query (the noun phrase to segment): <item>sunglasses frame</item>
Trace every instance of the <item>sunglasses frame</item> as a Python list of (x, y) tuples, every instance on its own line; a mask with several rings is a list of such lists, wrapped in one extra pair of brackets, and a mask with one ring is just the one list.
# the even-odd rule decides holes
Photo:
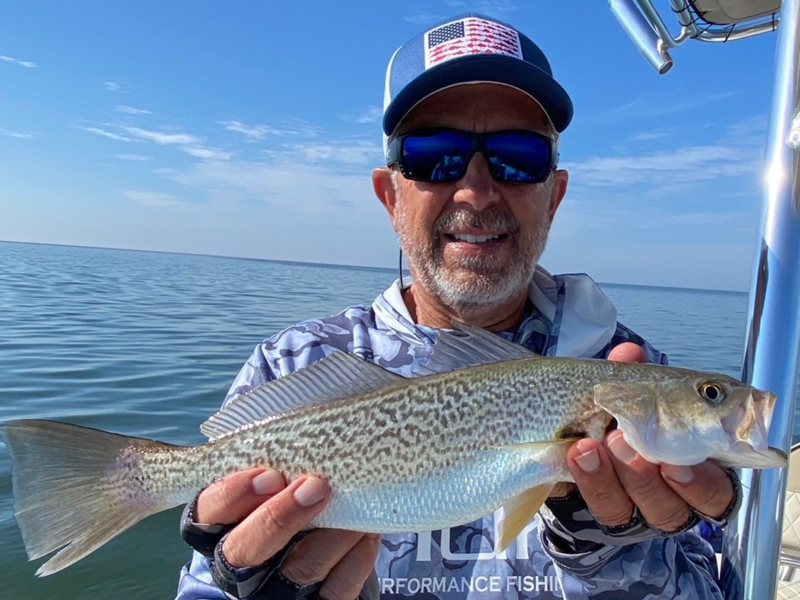
[[(412, 131), (392, 138), (389, 142), (387, 152), (387, 166), (392, 168), (395, 164), (406, 179), (430, 183), (453, 183), (461, 179), (465, 176), (468, 166), (476, 152), (480, 152), (486, 160), (492, 179), (500, 183), (512, 185), (524, 185), (540, 183), (544, 182), (557, 167), (558, 159), (557, 144), (555, 140), (537, 131), (517, 129), (495, 131), (484, 133), (477, 133), (451, 128), (429, 128)], [(460, 134), (470, 139), (470, 150), (464, 162), (463, 172), (459, 178), (445, 181), (428, 179), (414, 176), (406, 166), (402, 158), (404, 140), (411, 136), (424, 136), (441, 132), (448, 132)], [(499, 134), (522, 134), (538, 138), (546, 142), (550, 151), (550, 160), (541, 177), (531, 181), (509, 181), (496, 177), (496, 172), (491, 167), (491, 160), (485, 139)]]

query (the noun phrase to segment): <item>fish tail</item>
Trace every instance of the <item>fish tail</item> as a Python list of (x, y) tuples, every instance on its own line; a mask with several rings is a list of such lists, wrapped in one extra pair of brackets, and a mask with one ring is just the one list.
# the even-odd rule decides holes
[[(29, 560), (34, 560), (63, 548), (37, 570), (36, 576), (47, 576), (67, 567), (90, 553), (143, 518), (170, 507), (143, 496), (135, 477), (114, 477), (116, 466), (132, 453), (122, 454), (125, 449), (171, 447), (166, 444), (63, 423), (41, 420), (17, 420), (0, 427), (12, 461), (12, 478), (15, 501), (15, 517), (20, 528)], [(135, 472), (136, 461), (127, 460), (126, 466), (132, 464)]]

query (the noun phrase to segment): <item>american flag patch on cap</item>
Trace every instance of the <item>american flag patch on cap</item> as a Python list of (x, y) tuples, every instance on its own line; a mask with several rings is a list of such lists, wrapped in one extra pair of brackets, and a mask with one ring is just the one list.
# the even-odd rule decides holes
[(522, 59), (522, 53), (519, 35), (517, 31), (496, 22), (474, 17), (470, 17), (451, 22), (425, 33), (425, 69), (457, 57), (474, 54), (502, 54)]

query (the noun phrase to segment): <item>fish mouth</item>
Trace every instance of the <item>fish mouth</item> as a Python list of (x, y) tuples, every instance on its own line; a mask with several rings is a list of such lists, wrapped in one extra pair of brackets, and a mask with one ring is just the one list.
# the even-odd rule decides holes
[[(789, 456), (787, 453), (780, 449), (772, 447), (768, 447), (767, 452), (775, 455), (779, 457), (785, 463), (783, 464), (788, 464)], [(779, 466), (784, 466), (782, 465), (776, 465)]]
[(739, 468), (763, 469), (784, 467), (788, 465), (788, 455), (783, 451), (774, 447), (760, 448), (756, 448), (745, 442), (739, 442), (731, 447), (729, 452), (730, 458), (729, 463), (724, 456), (718, 462), (724, 466)]
[(775, 393), (753, 389), (747, 399), (732, 413), (721, 420), (721, 425), (731, 440), (730, 447), (720, 462), (730, 466), (746, 468), (764, 468), (783, 467), (788, 464), (788, 455), (783, 451), (768, 444), (769, 427), (776, 399)]
[(747, 398), (730, 414), (721, 420), (721, 424), (726, 433), (737, 443), (745, 443), (764, 450), (768, 447), (767, 436), (776, 398), (775, 394), (753, 388)]
[(754, 389), (752, 393), (753, 403), (759, 410), (761, 418), (765, 427), (768, 431), (777, 397), (774, 393), (757, 389)]

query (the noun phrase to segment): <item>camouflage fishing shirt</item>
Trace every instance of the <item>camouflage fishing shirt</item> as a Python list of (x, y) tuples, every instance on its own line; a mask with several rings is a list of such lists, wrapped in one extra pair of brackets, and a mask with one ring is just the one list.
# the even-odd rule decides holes
[[(435, 532), (384, 535), (376, 569), (380, 600), (490, 600), (509, 599), (634, 600), (665, 598), (700, 600), (721, 599), (716, 572), (715, 553), (710, 543), (699, 534), (700, 528), (667, 538), (650, 531), (633, 532), (629, 538), (605, 539), (579, 498), (559, 504), (550, 501), (508, 549), (497, 556), (493, 551), (499, 512), (469, 524)], [(262, 342), (235, 378), (227, 399), (313, 363), (336, 350), (354, 353), (400, 375), (413, 378), (421, 369), (448, 370), (462, 365), (429, 365), (437, 330), (415, 324), (407, 311), (397, 282), (368, 306), (352, 306), (333, 316), (302, 322)], [(616, 320), (616, 309), (587, 275), (551, 275), (538, 267), (530, 287), (526, 314), (520, 325), (499, 335), (543, 355), (605, 358), (612, 347), (629, 340), (642, 346), (651, 362), (667, 364), (666, 357)], [(206, 559), (197, 553), (181, 572), (177, 600), (223, 599), (227, 596), (213, 584)]]

